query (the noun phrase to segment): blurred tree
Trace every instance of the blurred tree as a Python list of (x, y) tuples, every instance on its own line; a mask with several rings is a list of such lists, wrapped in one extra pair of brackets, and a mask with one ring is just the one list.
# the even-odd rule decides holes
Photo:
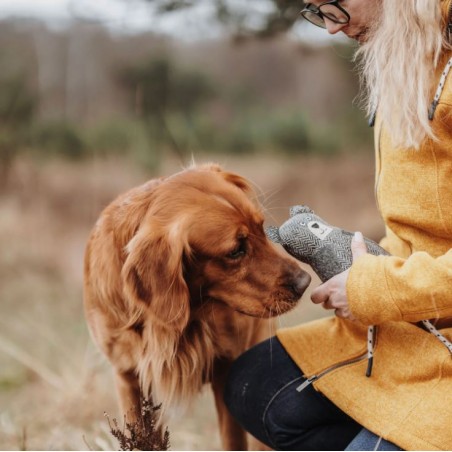
[[(215, 5), (215, 19), (220, 23), (232, 27), (234, 36), (238, 40), (253, 37), (268, 38), (287, 31), (292, 27), (296, 20), (300, 18), (299, 13), (305, 4), (303, 0), (264, 0), (257, 0), (240, 2), (236, 2), (228, 0), (208, 0)], [(188, 9), (200, 3), (200, 0), (145, 0), (154, 5), (158, 14), (168, 14), (181, 9)], [(265, 7), (262, 7), (263, 2)]]
[(7, 183), (9, 179), (9, 175), (13, 160), (18, 151), (27, 138), (28, 130), (36, 110), (36, 100), (28, 86), (27, 80), (23, 74), (9, 73), (5, 70), (0, 76), (0, 187), (4, 187)]
[(183, 72), (179, 71), (174, 73), (172, 80), (170, 105), (173, 109), (182, 113), (190, 120), (195, 112), (201, 104), (209, 100), (215, 92), (215, 90), (212, 84), (205, 74), (187, 71)]
[(79, 160), (86, 156), (88, 149), (82, 138), (82, 136), (75, 123), (62, 120), (54, 120), (50, 121), (39, 122), (34, 128), (32, 136), (32, 143), (33, 147), (40, 151), (41, 155), (52, 156), (59, 155), (72, 160)]
[(157, 167), (161, 159), (160, 153), (165, 145), (169, 145), (174, 152), (183, 160), (186, 152), (185, 145), (175, 138), (168, 121), (169, 114), (180, 114), (184, 116), (187, 126), (191, 126), (193, 116), (202, 103), (208, 100), (215, 93), (212, 85), (205, 75), (197, 72), (176, 70), (168, 58), (162, 56), (148, 61), (141, 65), (127, 68), (120, 70), (118, 79), (120, 83), (131, 95), (136, 113), (144, 122), (150, 146), (150, 155), (147, 163), (152, 167)]
[(165, 140), (169, 140), (178, 154), (180, 152), (179, 148), (168, 129), (166, 121), (166, 116), (169, 106), (169, 98), (171, 90), (170, 85), (170, 75), (171, 69), (169, 61), (163, 57), (155, 60), (148, 61), (141, 65), (132, 67), (127, 67), (120, 70), (118, 79), (121, 85), (129, 92), (136, 114), (144, 121), (144, 125), (150, 148), (148, 158), (146, 163), (152, 168), (156, 168), (160, 161), (160, 149)]

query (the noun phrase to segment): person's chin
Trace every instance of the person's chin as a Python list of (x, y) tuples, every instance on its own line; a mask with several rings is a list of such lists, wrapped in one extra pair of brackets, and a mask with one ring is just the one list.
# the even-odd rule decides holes
[(359, 32), (351, 33), (347, 34), (348, 37), (356, 41), (360, 44), (362, 44), (366, 42), (368, 38), (368, 30), (366, 29)]

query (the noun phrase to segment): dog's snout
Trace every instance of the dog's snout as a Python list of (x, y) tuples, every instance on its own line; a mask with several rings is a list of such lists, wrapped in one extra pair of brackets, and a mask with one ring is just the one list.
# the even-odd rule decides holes
[(302, 272), (293, 277), (286, 285), (286, 286), (297, 298), (301, 297), (311, 282), (311, 278), (309, 274), (303, 271)]

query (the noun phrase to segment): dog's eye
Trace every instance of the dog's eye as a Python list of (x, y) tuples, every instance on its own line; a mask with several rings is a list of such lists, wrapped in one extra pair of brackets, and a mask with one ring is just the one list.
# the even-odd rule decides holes
[(240, 239), (239, 245), (231, 252), (227, 255), (228, 258), (236, 260), (242, 257), (246, 254), (246, 240), (244, 239)]

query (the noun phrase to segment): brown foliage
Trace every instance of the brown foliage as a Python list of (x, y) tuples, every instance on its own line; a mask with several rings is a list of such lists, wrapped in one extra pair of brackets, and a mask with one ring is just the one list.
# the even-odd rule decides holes
[(157, 411), (161, 408), (161, 404), (157, 406), (153, 405), (152, 401), (142, 398), (141, 403), (141, 417), (135, 421), (129, 422), (124, 421), (124, 425), (122, 429), (118, 426), (118, 422), (115, 418), (110, 422), (109, 415), (104, 413), (108, 420), (111, 434), (118, 440), (120, 446), (120, 450), (125, 451), (141, 450), (144, 451), (164, 451), (169, 450), (170, 446), (168, 429), (166, 428), (163, 434), (161, 430), (157, 425)]

